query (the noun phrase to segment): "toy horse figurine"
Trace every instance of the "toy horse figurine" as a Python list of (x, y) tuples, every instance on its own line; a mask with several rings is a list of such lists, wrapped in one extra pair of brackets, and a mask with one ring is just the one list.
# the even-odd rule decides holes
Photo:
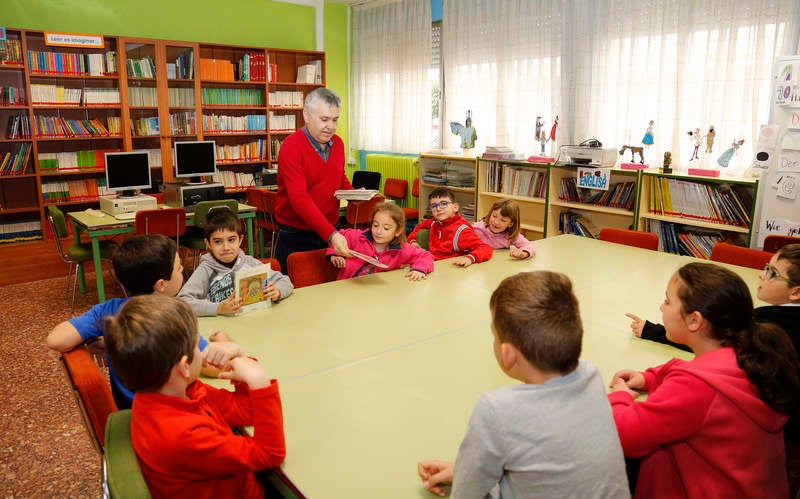
[(635, 154), (639, 153), (640, 160), (640, 164), (644, 164), (643, 149), (645, 149), (641, 146), (635, 146), (623, 145), (619, 151), (619, 155), (623, 155), (626, 150), (631, 150), (631, 162), (635, 162)]
[(451, 132), (455, 135), (460, 135), (461, 139), (461, 145), (462, 149), (471, 149), (475, 147), (475, 142), (477, 138), (477, 134), (475, 129), (472, 125), (471, 115), (471, 111), (468, 109), (465, 124), (464, 126), (457, 122), (450, 122)]

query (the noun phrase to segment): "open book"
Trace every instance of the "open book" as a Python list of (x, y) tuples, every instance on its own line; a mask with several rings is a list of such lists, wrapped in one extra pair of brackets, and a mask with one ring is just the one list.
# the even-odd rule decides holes
[(271, 300), (265, 298), (263, 294), (263, 290), (272, 279), (277, 276), (268, 263), (256, 266), (250, 267), (236, 271), (234, 274), (234, 292), (237, 297), (241, 298), (243, 304), (239, 313), (246, 313), (255, 310), (268, 307), (272, 304)]
[(351, 250), (351, 254), (356, 257), (376, 267), (385, 269), (389, 266), (385, 264), (372, 257), (353, 250)]
[(377, 195), (381, 193), (377, 190), (371, 189), (354, 189), (350, 190), (346, 189), (336, 190), (334, 195), (337, 199), (344, 200), (368, 200)]

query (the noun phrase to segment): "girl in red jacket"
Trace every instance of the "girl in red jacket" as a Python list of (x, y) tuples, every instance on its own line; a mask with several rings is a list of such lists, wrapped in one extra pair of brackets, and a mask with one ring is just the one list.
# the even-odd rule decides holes
[[(326, 253), (332, 265), (340, 269), (336, 279), (345, 279), (378, 272), (392, 270), (408, 265), (410, 269), (406, 275), (412, 282), (424, 279), (427, 274), (433, 271), (433, 257), (430, 252), (406, 243), (404, 213), (400, 207), (392, 203), (379, 203), (373, 211), (371, 228), (365, 231), (354, 229), (344, 229), (339, 232), (345, 236), (350, 250), (366, 258), (353, 257), (345, 258), (337, 254), (332, 247)], [(366, 260), (371, 258), (372, 262)]]
[[(634, 497), (704, 498), (709, 497), (740, 497), (787, 498), (788, 490), (782, 429), (788, 414), (794, 412), (798, 390), (797, 356), (787, 335), (775, 325), (753, 322), (753, 303), (748, 287), (738, 275), (720, 266), (706, 263), (691, 263), (682, 267), (670, 279), (661, 309), (668, 339), (689, 346), (697, 357), (691, 361), (676, 359), (642, 372), (623, 370), (614, 375), (609, 396), (625, 457), (642, 459)], [(650, 392), (646, 401), (635, 403), (637, 389)]]

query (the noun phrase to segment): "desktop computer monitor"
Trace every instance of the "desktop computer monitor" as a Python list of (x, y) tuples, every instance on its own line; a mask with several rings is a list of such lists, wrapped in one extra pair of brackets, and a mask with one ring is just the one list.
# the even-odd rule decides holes
[(132, 151), (128, 152), (105, 152), (105, 165), (106, 181), (108, 189), (117, 193), (118, 197), (134, 197), (136, 189), (146, 189), (151, 187), (151, 172), (149, 162), (149, 154), (145, 151)]
[(189, 184), (196, 185), (203, 183), (201, 177), (215, 174), (217, 170), (215, 153), (216, 151), (216, 145), (214, 141), (186, 141), (174, 143), (175, 176), (179, 178), (189, 178)]

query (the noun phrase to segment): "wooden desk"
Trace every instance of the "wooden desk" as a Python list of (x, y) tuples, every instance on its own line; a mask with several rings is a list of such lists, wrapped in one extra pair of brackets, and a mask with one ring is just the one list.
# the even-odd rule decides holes
[[(677, 268), (693, 259), (572, 236), (562, 236), (536, 241), (537, 255), (530, 261), (511, 260), (505, 251), (497, 251), (491, 261), (462, 269), (445, 260), (436, 263), (435, 270), (424, 282), (410, 283), (397, 271), (298, 289), (293, 296), (275, 306), (238, 317), (200, 318), (200, 330), (204, 335), (225, 328), (251, 355), (258, 357), (268, 373), (281, 381), (288, 455), (281, 469), (308, 497), (432, 498), (416, 476), (416, 461), (423, 459), (454, 459), (476, 399), (486, 390), (518, 383), (502, 374), (493, 357), (488, 303), (490, 295), (502, 279), (517, 272), (544, 269), (565, 272), (572, 280), (580, 302), (584, 329), (583, 356), (598, 366), (606, 382), (620, 368), (645, 369), (674, 357), (691, 358), (690, 354), (667, 346), (634, 338), (624, 313), (629, 311), (660, 322), (659, 308), (669, 278)], [(745, 278), (755, 295), (758, 271), (730, 266)], [(218, 387), (228, 383), (211, 380)]]
[[(81, 243), (81, 231), (89, 236), (92, 248), (93, 261), (95, 270), (99, 302), (105, 301), (104, 283), (100, 260), (99, 241), (101, 237), (134, 232), (134, 220), (120, 220), (105, 213), (100, 217), (88, 214), (84, 211), (68, 212), (67, 215), (72, 223), (75, 243)], [(256, 216), (256, 207), (240, 203), (238, 209), (238, 217), (246, 222), (248, 254), (253, 255), (253, 220)], [(85, 275), (81, 266), (78, 275), (81, 292), (85, 292)], [(194, 225), (193, 214), (187, 212), (187, 226)]]

